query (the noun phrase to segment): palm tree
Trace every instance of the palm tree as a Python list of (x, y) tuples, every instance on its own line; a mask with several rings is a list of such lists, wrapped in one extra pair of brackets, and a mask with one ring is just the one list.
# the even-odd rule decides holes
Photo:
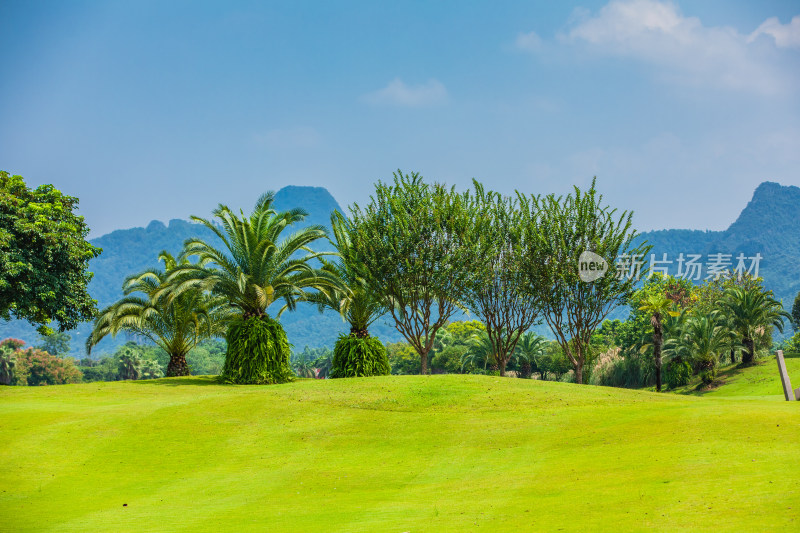
[(473, 334), (470, 338), (467, 351), (462, 356), (462, 371), (469, 364), (486, 370), (490, 365), (499, 369), (499, 365), (497, 359), (497, 351), (493, 341), (486, 331), (481, 331), (478, 333)]
[[(165, 290), (171, 299), (188, 292), (207, 292), (225, 299), (238, 317), (230, 322), (226, 335), (228, 346), (222, 379), (236, 383), (280, 383), (291, 380), (290, 347), (283, 328), (267, 314), (269, 306), (281, 299), (287, 309), (294, 310), (298, 301), (307, 295), (309, 289), (326, 292), (338, 286), (330, 273), (314, 267), (309, 262), (328, 253), (314, 253), (308, 246), (313, 242), (327, 236), (325, 228), (318, 225), (307, 226), (281, 239), (281, 234), (290, 226), (303, 220), (308, 214), (299, 208), (278, 212), (273, 209), (275, 193), (267, 192), (259, 198), (249, 218), (241, 210), (238, 216), (227, 206), (221, 205), (213, 212), (220, 225), (199, 217), (191, 218), (203, 224), (221, 240), (223, 247), (218, 248), (198, 238), (186, 240), (183, 257), (197, 257), (198, 263), (181, 265), (169, 276)], [(300, 252), (307, 252), (301, 257), (295, 257)]]
[(356, 266), (343, 258), (349, 257), (348, 250), (350, 244), (349, 235), (345, 229), (343, 216), (337, 211), (331, 216), (331, 225), (334, 236), (332, 243), (339, 251), (340, 260), (334, 263), (321, 258), (322, 268), (332, 283), (327, 290), (304, 294), (300, 299), (317, 305), (321, 313), (326, 308), (336, 311), (350, 326), (350, 332), (348, 336), (342, 335), (337, 339), (331, 364), (330, 377), (355, 377), (390, 373), (390, 367), (384, 345), (376, 338), (370, 338), (368, 328), (372, 323), (388, 310), (380, 296), (372, 291), (358, 272)]
[[(165, 270), (151, 269), (127, 278), (123, 284), (124, 298), (102, 310), (95, 320), (93, 329), (86, 343), (87, 355), (107, 335), (115, 336), (121, 331), (147, 338), (166, 351), (170, 358), (167, 369), (167, 377), (190, 375), (190, 370), (186, 361), (186, 354), (202, 340), (221, 334), (224, 321), (229, 313), (224, 302), (218, 298), (212, 298), (198, 291), (186, 292), (170, 300), (161, 294), (163, 286), (169, 276), (178, 269), (188, 264), (186, 260), (179, 262), (168, 252), (162, 251), (158, 260), (165, 262)], [(141, 292), (143, 296), (132, 294)]]
[(758, 333), (772, 326), (783, 332), (783, 318), (791, 320), (791, 315), (784, 310), (781, 303), (774, 299), (771, 291), (763, 291), (760, 286), (748, 287), (735, 286), (726, 290), (721, 300), (721, 304), (729, 318), (731, 326), (740, 336), (745, 349), (742, 359), (742, 365), (749, 365), (754, 361), (755, 345), (755, 337)]
[(308, 352), (303, 352), (299, 354), (294, 354), (291, 358), (292, 369), (298, 377), (307, 378), (312, 378), (316, 377), (315, 360), (308, 356)]
[(516, 356), (520, 364), (522, 377), (529, 378), (534, 368), (542, 374), (542, 372), (539, 368), (538, 361), (549, 343), (545, 337), (538, 335), (534, 332), (528, 331), (521, 336), (516, 348)]
[(662, 363), (661, 353), (662, 355), (663, 334), (662, 318), (673, 311), (669, 311), (675, 303), (661, 292), (647, 295), (642, 301), (639, 310), (644, 311), (650, 316), (650, 321), (653, 328), (653, 351), (656, 373), (656, 390), (661, 393), (662, 383), (662, 377), (661, 375)]
[(715, 370), (719, 354), (726, 349), (726, 333), (725, 328), (718, 313), (712, 313), (708, 315), (695, 315), (690, 317), (686, 324), (684, 332), (686, 345), (701, 373), (701, 377), (704, 383), (708, 384), (712, 382), (716, 374)]

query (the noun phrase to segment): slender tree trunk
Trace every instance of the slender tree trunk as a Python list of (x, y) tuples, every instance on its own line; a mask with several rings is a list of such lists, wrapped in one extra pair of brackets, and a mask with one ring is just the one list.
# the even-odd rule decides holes
[(734, 364), (736, 360), (735, 357), (735, 349), (732, 348), (730, 351), (730, 358), (731, 364)]
[(661, 392), (662, 386), (662, 346), (663, 336), (660, 325), (654, 328), (653, 341), (654, 356), (656, 373), (656, 388), (657, 392)]
[(754, 340), (746, 336), (743, 340), (743, 344), (745, 345), (746, 349), (743, 354), (742, 361), (742, 365), (748, 365), (753, 363), (754, 359)]
[(583, 364), (581, 361), (577, 361), (579, 362), (575, 365), (575, 379), (577, 384), (583, 384)]
[(421, 374), (423, 375), (427, 375), (428, 373), (428, 352), (426, 351), (420, 354), (421, 358)]
[(190, 376), (190, 370), (184, 353), (180, 353), (176, 354), (170, 354), (170, 360), (168, 364), (166, 375), (167, 377), (186, 376)]

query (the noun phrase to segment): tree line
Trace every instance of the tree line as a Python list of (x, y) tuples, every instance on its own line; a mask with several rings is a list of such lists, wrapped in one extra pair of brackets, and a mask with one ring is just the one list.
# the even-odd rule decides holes
[[(391, 182), (378, 182), (367, 206), (350, 205), (348, 214), (333, 212), (330, 233), (322, 226), (293, 229), (307, 214), (300, 208), (280, 212), (273, 209), (274, 193), (262, 194), (249, 216), (221, 204), (210, 219), (191, 217), (219, 238), (219, 247), (197, 238), (187, 240), (177, 258), (164, 250), (159, 258), (165, 267), (131, 275), (123, 284), (125, 297), (99, 312), (86, 345), (87, 353), (105, 336), (125, 333), (150, 340), (168, 355), (167, 376), (190, 375), (186, 354), (204, 340), (224, 335), (227, 347), (220, 378), (228, 383), (283, 383), (293, 378), (291, 347), (280, 323), (280, 316), (304, 301), (337, 312), (350, 324), (350, 332), (337, 338), (330, 361), (329, 378), (388, 374), (392, 370), (386, 346), (369, 334), (369, 327), (378, 317), (389, 316), (418, 359), (421, 374), (430, 372), (430, 354), (445, 351), (448, 327), (458, 312), (469, 311), (482, 326), (460, 357), (461, 368), (490, 368), (505, 376), (510, 363), (525, 377), (541, 365), (522, 348), (538, 341), (529, 333), (534, 323), (547, 323), (576, 383), (587, 383), (597, 355), (597, 334), (614, 327), (605, 321), (612, 308), (633, 302), (641, 316), (648, 316), (652, 343), (640, 343), (640, 351), (651, 345), (657, 389), (661, 389), (661, 354), (719, 352), (715, 333), (709, 346), (698, 332), (717, 329), (723, 314), (744, 349), (743, 363), (753, 361), (756, 336), (767, 327), (781, 328), (786, 314), (768, 292), (758, 287), (726, 286), (723, 298), (715, 300), (723, 309), (702, 321), (669, 292), (648, 284), (637, 291), (637, 278), (606, 273), (589, 281), (582, 279), (578, 259), (585, 252), (611, 263), (619, 256), (648, 254), (647, 244), (636, 244), (631, 212), (620, 212), (604, 203), (594, 181), (586, 191), (575, 188), (565, 196), (523, 194), (504, 196), (474, 181), (472, 189), (460, 192), (453, 187), (425, 181), (421, 174), (396, 171)], [(336, 252), (315, 252), (313, 244), (328, 238)], [(23, 305), (5, 303), (19, 315)], [(86, 248), (84, 258), (100, 252)]]

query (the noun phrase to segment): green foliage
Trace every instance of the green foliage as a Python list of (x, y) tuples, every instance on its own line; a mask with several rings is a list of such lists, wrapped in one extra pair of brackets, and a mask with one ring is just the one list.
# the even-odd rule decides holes
[(289, 363), (291, 351), (286, 335), (279, 322), (266, 315), (236, 320), (230, 324), (226, 338), (227, 344), (227, 354), (221, 377), (224, 382), (239, 384), (267, 384), (284, 383), (292, 380), (292, 373)]
[(359, 269), (358, 274), (375, 294), (381, 295), (395, 322), (397, 329), (420, 356), (422, 373), (428, 372), (428, 356), (438, 332), (458, 308), (458, 302), (478, 266), (479, 252), (471, 247), (466, 236), (472, 231), (467, 198), (442, 185), (425, 183), (419, 174), (404, 175), (399, 171), (394, 174), (394, 182), (390, 185), (379, 182), (368, 206), (364, 210), (356, 204), (350, 207), (350, 218), (339, 217), (342, 232), (347, 234), (348, 246), (340, 251), (345, 263)]
[(87, 358), (81, 361), (79, 368), (83, 374), (83, 379), (85, 382), (108, 381), (115, 381), (119, 379), (119, 360), (115, 357), (105, 357), (96, 361)]
[(543, 372), (540, 368), (541, 359), (550, 343), (546, 338), (531, 331), (522, 335), (519, 342), (516, 347), (515, 355), (519, 369), (519, 376), (526, 379), (531, 378), (533, 372)]
[(501, 376), (505, 376), (506, 366), (514, 356), (516, 347), (523, 333), (533, 326), (539, 312), (539, 293), (526, 291), (529, 281), (527, 274), (522, 244), (524, 233), (525, 223), (517, 202), (492, 191), (487, 192), (480, 183), (474, 180), (475, 194), (467, 203), (467, 211), (471, 221), (465, 234), (469, 247), (480, 258), (463, 293), (464, 304), (485, 323), (486, 333), (493, 347), (491, 354)]
[[(312, 252), (308, 247), (311, 243), (328, 235), (323, 226), (312, 226), (301, 229), (281, 240), (281, 234), (289, 227), (303, 220), (308, 213), (298, 208), (278, 213), (273, 208), (275, 193), (268, 192), (260, 197), (249, 217), (240, 212), (239, 217), (228, 207), (221, 204), (213, 213), (220, 224), (195, 216), (191, 217), (213, 232), (224, 245), (222, 250), (201, 239), (186, 240), (182, 258), (196, 257), (197, 263), (182, 263), (169, 274), (164, 289), (172, 299), (186, 292), (207, 292), (223, 298), (245, 319), (254, 316), (263, 316), (274, 302), (282, 299), (287, 309), (294, 310), (298, 299), (307, 296), (306, 289), (315, 289), (323, 292), (337, 286), (337, 280), (327, 272), (312, 267), (310, 262), (324, 254)], [(303, 257), (295, 257), (300, 252), (308, 252)]]
[(799, 291), (794, 300), (791, 312), (791, 323), (795, 332), (800, 332), (800, 293)]
[(557, 341), (551, 341), (537, 358), (537, 365), (542, 379), (545, 380), (551, 379), (555, 381), (561, 381), (564, 376), (569, 372), (572, 366), (560, 345)]
[(62, 332), (55, 332), (49, 335), (40, 335), (40, 343), (35, 347), (38, 349), (57, 356), (65, 355), (70, 352), (70, 342), (71, 338), (69, 334)]
[(541, 298), (542, 314), (574, 368), (577, 382), (584, 382), (583, 369), (592, 353), (590, 346), (592, 335), (613, 308), (628, 301), (635, 288), (636, 276), (618, 276), (612, 271), (589, 283), (580, 280), (578, 262), (580, 254), (587, 250), (604, 258), (610, 266), (623, 254), (642, 256), (649, 251), (649, 246), (632, 244), (638, 233), (632, 228), (632, 213), (623, 212), (618, 216), (615, 209), (604, 205), (593, 180), (590, 189), (584, 193), (575, 187), (574, 192), (565, 197), (548, 196), (527, 198), (519, 195), (525, 220), (523, 237), (524, 259), (531, 297)]
[(296, 353), (292, 353), (291, 360), (291, 366), (296, 375), (300, 377), (318, 378), (321, 379), (328, 377), (331, 370), (333, 356), (333, 352), (329, 347), (310, 348), (306, 345), (302, 352)]
[(16, 384), (16, 357), (13, 349), (5, 346), (0, 346), (0, 385), (12, 385)]
[(23, 349), (24, 342), (16, 339), (6, 339), (0, 343), (0, 384), (7, 385), (50, 385), (72, 383), (79, 383), (82, 379), (81, 371), (77, 368), (71, 358), (60, 358), (47, 352), (34, 348)]
[(589, 383), (596, 385), (629, 388), (641, 388), (652, 383), (655, 372), (654, 361), (651, 357), (635, 352), (625, 354), (617, 347), (599, 355), (592, 370)]
[(672, 389), (683, 386), (689, 383), (692, 375), (692, 366), (686, 361), (673, 360), (668, 363), (665, 368), (665, 381), (667, 388)]
[(721, 305), (727, 316), (731, 327), (742, 339), (745, 350), (742, 360), (742, 364), (751, 364), (755, 358), (756, 345), (755, 341), (758, 336), (767, 333), (771, 327), (775, 327), (778, 331), (783, 332), (783, 318), (791, 320), (791, 315), (783, 310), (782, 304), (773, 298), (771, 291), (765, 291), (759, 284), (751, 287), (741, 286), (735, 286), (725, 290), (724, 296), (720, 301)]
[(337, 211), (331, 215), (331, 225), (335, 240), (331, 242), (339, 251), (341, 262), (329, 262), (321, 257), (322, 271), (328, 273), (333, 282), (327, 290), (314, 292), (301, 297), (306, 301), (317, 304), (320, 313), (327, 307), (340, 314), (350, 325), (350, 332), (366, 338), (368, 334), (368, 327), (377, 319), (387, 311), (386, 304), (378, 293), (373, 290), (358, 273), (358, 265), (352, 263), (353, 257), (350, 251), (350, 237), (346, 229), (342, 215)]
[(391, 370), (384, 345), (376, 337), (358, 337), (354, 335), (341, 335), (334, 348), (334, 354), (329, 377), (333, 378), (356, 377), (383, 375), (391, 374)]
[(12, 176), (0, 170), (0, 319), (20, 318), (38, 326), (41, 334), (53, 332), (47, 325), (54, 319), (62, 332), (76, 327), (80, 322), (91, 319), (96, 311), (96, 302), (88, 294), (87, 287), (92, 275), (87, 272), (89, 261), (100, 254), (101, 250), (84, 241), (89, 231), (82, 217), (73, 213), (79, 199), (64, 195), (51, 185), (43, 185), (34, 190), (29, 189), (21, 176)]
[[(93, 330), (86, 342), (87, 353), (107, 335), (115, 336), (121, 331), (147, 338), (165, 351), (170, 356), (166, 374), (171, 377), (191, 374), (186, 359), (186, 354), (202, 340), (221, 334), (232, 311), (221, 297), (210, 297), (199, 291), (185, 291), (173, 296), (162, 292), (169, 277), (180, 267), (189, 265), (188, 259), (177, 261), (167, 251), (163, 251), (158, 258), (165, 263), (165, 270), (153, 269), (128, 277), (124, 284), (125, 297), (103, 310), (95, 321)], [(124, 379), (138, 379), (132, 376)], [(134, 292), (143, 294), (134, 296)]]
[(398, 375), (409, 375), (421, 373), (421, 359), (415, 350), (407, 342), (397, 342), (395, 343), (388, 343), (386, 346), (388, 360), (393, 374)]
[(431, 361), (431, 370), (437, 373), (462, 373), (471, 369), (469, 366), (465, 367), (462, 364), (462, 359), (468, 348), (462, 345), (448, 345), (441, 349), (435, 351)]
[(218, 339), (207, 339), (200, 343), (187, 354), (186, 358), (191, 371), (192, 375), (216, 375), (220, 374), (224, 365), (226, 350), (226, 345), (224, 340)]

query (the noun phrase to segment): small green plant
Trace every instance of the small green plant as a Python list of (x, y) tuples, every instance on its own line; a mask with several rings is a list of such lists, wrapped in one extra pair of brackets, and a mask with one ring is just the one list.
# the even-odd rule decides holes
[(290, 345), (280, 323), (266, 315), (236, 320), (230, 325), (227, 336), (227, 354), (221, 377), (224, 382), (239, 384), (267, 384), (284, 383), (292, 380), (293, 375), (290, 366)]
[(700, 376), (702, 382), (705, 387), (709, 385), (716, 379), (717, 372), (716, 368), (711, 368), (711, 369), (701, 372)]
[(689, 384), (692, 374), (692, 370), (691, 366), (688, 362), (673, 360), (667, 365), (665, 375), (665, 381), (668, 388), (671, 389)]
[(388, 375), (391, 371), (385, 348), (378, 338), (372, 337), (358, 337), (354, 335), (340, 335), (335, 346), (331, 370), (329, 376), (333, 378), (370, 376), (379, 375)]

